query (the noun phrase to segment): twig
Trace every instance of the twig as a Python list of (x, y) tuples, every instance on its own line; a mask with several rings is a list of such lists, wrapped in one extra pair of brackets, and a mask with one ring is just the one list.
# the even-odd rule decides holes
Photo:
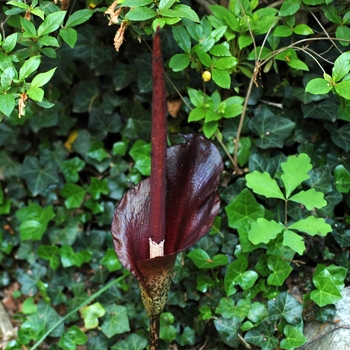
[(340, 326), (335, 328), (334, 328), (317, 337), (310, 341), (309, 341), (300, 347), (300, 349), (306, 348), (308, 346), (322, 338), (331, 333), (337, 330), (342, 329), (350, 329), (350, 326)]
[(222, 148), (223, 148), (231, 163), (234, 165), (234, 160), (230, 154), (226, 147), (222, 141), (220, 137), (219, 137), (217, 132), (215, 132), (215, 136), (217, 140), (220, 144)]
[(6, 37), (6, 35), (5, 31), (4, 26), (9, 18), (11, 17), (9, 16), (8, 16), (4, 19), (6, 20), (1, 21), (0, 27), (1, 27), (2, 37), (3, 41)]
[(240, 175), (244, 173), (242, 169), (239, 167), (238, 162), (238, 153), (240, 136), (243, 126), (243, 124), (245, 116), (247, 110), (248, 102), (252, 89), (255, 78), (255, 75), (253, 74), (250, 80), (250, 81), (246, 95), (245, 101), (244, 102), (243, 109), (237, 131), (235, 139), (235, 145), (233, 161), (234, 169), (234, 174), (236, 175)]
[(237, 336), (239, 340), (246, 349), (252, 349), (252, 348), (249, 343), (247, 343), (243, 337), (239, 334)]
[(283, 109), (283, 104), (281, 103), (276, 103), (268, 101), (261, 99), (260, 98), (260, 102), (265, 103), (265, 104), (273, 106), (277, 108)]
[(323, 31), (334, 46), (340, 53), (341, 54), (343, 53), (338, 47), (335, 43), (331, 38), (326, 30), (322, 25), (321, 23), (316, 16), (311, 10), (310, 12), (311, 14), (317, 22), (320, 27), (321, 27)]

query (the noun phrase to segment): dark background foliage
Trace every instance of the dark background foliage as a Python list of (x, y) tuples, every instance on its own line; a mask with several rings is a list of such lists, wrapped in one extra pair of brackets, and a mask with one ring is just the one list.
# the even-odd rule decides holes
[[(293, 10), (291, 0), (281, 7), (271, 2), (242, 1), (245, 12), (236, 7), (230, 11), (240, 13), (241, 31), (230, 28), (215, 43), (227, 45), (236, 63), (218, 68), (212, 51), (213, 66), (209, 66), (204, 45), (191, 52), (191, 66), (178, 69), (172, 58), (177, 54), (184, 54), (187, 36), (192, 47), (200, 43), (186, 33), (183, 44), (169, 24), (162, 32), (162, 46), (167, 77), (168, 108), (174, 111), (169, 118), (169, 142), (180, 142), (179, 134), (202, 133), (211, 138), (222, 154), (225, 164), (220, 187), (222, 209), (211, 231), (190, 250), (178, 256), (167, 306), (161, 318), (161, 349), (215, 349), (244, 348), (247, 343), (262, 349), (284, 348), (293, 349), (305, 342), (302, 332), (304, 322), (310, 319), (330, 320), (341, 289), (348, 278), (349, 255), (350, 121), (348, 94), (334, 89), (324, 94), (319, 87), (309, 93), (304, 90), (311, 79), (324, 77), (320, 65), (331, 76), (334, 61), (347, 49), (348, 42), (340, 41), (349, 30), (347, 5), (340, 2), (320, 1), (295, 2), (301, 7)], [(117, 26), (108, 26), (102, 2), (88, 21), (76, 26), (77, 41), (72, 49), (55, 31), (49, 35), (59, 38), (59, 45), (46, 52), (38, 48), (36, 39), (27, 41), (19, 34), (11, 58), (18, 70), (25, 60), (38, 54), (42, 55), (39, 73), (58, 67), (53, 77), (45, 87), (45, 100), (56, 104), (50, 108), (42, 108), (30, 97), (26, 102), (26, 113), (19, 118), (17, 107), (0, 122), (0, 296), (19, 334), (7, 344), (7, 349), (39, 348), (60, 349), (144, 349), (147, 345), (148, 320), (143, 309), (136, 280), (121, 266), (114, 252), (110, 232), (111, 219), (116, 205), (126, 191), (150, 172), (151, 82), (151, 21), (131, 21), (119, 52), (114, 51), (113, 40)], [(297, 192), (312, 189), (323, 194), (328, 205), (310, 210), (301, 203), (270, 198), (247, 184), (246, 173), (268, 172), (284, 192), (282, 164), (291, 155), (307, 153), (312, 165), (308, 178), (298, 184)], [(311, 234), (306, 230), (299, 232), (307, 249), (299, 254), (284, 242), (281, 233), (267, 242), (253, 245), (249, 240), (249, 231), (259, 218), (292, 224), (313, 215), (332, 227), (330, 234)], [(16, 6), (3, 4), (1, 15), (3, 39), (11, 33), (20, 33), (22, 13), (8, 12)], [(243, 27), (246, 16), (262, 25), (257, 10), (278, 7), (266, 30)], [(269, 60), (254, 60), (254, 45), (249, 41), (253, 34), (257, 48), (264, 45), (276, 56)], [(214, 114), (188, 122), (190, 112), (206, 104)], [(225, 111), (229, 103), (219, 104), (233, 96), (242, 97), (234, 103), (239, 112), (220, 113), (218, 105)], [(68, 16), (93, 4), (76, 1), (70, 5)], [(43, 0), (37, 7), (45, 10), (47, 15), (61, 9)], [(208, 13), (196, 2), (186, 2), (201, 18)], [(191, 34), (192, 21), (186, 18), (177, 24)], [(303, 23), (314, 31), (306, 36), (294, 28)], [(16, 107), (20, 95), (27, 89), (18, 82), (18, 91), (8, 90), (16, 96)], [(345, 72), (342, 81), (349, 82), (350, 61), (344, 61)], [(203, 71), (211, 71), (213, 80), (203, 82)], [(282, 27), (283, 36), (278, 36), (278, 25), (293, 28), (291, 34)], [(311, 39), (291, 47), (293, 52), (284, 48), (306, 38)], [(294, 169), (296, 178), (303, 173), (303, 165)], [(32, 21), (37, 29), (42, 21), (33, 15)], [(199, 26), (214, 31), (203, 19)], [(10, 56), (2, 44), (2, 56)], [(235, 157), (235, 142), (241, 145)], [(247, 108), (243, 108), (243, 97), (248, 100)], [(327, 37), (335, 37), (336, 46)], [(229, 75), (229, 88), (224, 88)]]

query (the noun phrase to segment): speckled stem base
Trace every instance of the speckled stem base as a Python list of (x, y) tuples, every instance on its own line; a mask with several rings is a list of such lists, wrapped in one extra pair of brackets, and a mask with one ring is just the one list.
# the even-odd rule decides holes
[(150, 347), (150, 350), (158, 350), (159, 348), (159, 341), (160, 321), (160, 314), (156, 314), (158, 315), (152, 315), (150, 318), (150, 339), (149, 343)]

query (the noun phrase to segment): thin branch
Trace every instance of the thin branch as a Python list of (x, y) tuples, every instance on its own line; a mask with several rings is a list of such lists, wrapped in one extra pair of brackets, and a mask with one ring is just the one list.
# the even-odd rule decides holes
[(240, 3), (241, 10), (244, 16), (248, 27), (249, 33), (252, 39), (254, 48), (255, 56), (256, 58), (257, 56), (257, 49), (255, 39), (250, 26), (249, 20), (244, 9), (242, 4), (240, 0), (239, 1), (239, 5)]
[(308, 51), (307, 49), (301, 48), (296, 48), (296, 50), (301, 51), (310, 56), (317, 64), (323, 72), (324, 74), (326, 73), (322, 66), (316, 58), (309, 52)]
[(308, 47), (304, 47), (304, 49), (310, 52), (314, 55), (318, 57), (324, 61), (331, 65), (335, 65), (334, 64), (332, 61), (328, 60), (322, 56), (324, 54), (328, 52), (331, 48), (331, 46), (328, 50), (321, 54), (318, 53)]
[(259, 54), (256, 60), (256, 65), (257, 63), (258, 62), (259, 62), (262, 52), (262, 51), (264, 47), (268, 37), (271, 31), (278, 19), (276, 19), (272, 25), (270, 27), (264, 38), (263, 42), (261, 46), (261, 48), (259, 52)]
[(311, 10), (310, 12), (311, 14), (317, 22), (320, 27), (321, 27), (323, 31), (334, 46), (341, 54), (343, 53), (338, 47), (335, 43), (331, 38), (328, 33), (322, 25), (321, 23), (316, 16)]
[(6, 38), (6, 34), (5, 31), (4, 26), (9, 18), (11, 17), (9, 16), (8, 16), (4, 19), (6, 20), (1, 21), (0, 27), (1, 27), (2, 36), (2, 40), (4, 40)]
[(221, 146), (224, 150), (230, 161), (233, 165), (235, 164), (234, 160), (230, 154), (226, 147), (222, 141), (220, 137), (219, 137), (217, 132), (215, 132), (215, 136), (217, 140), (220, 144)]
[[(297, 49), (300, 47), (296, 45), (306, 42), (315, 41), (325, 40), (324, 36), (319, 38), (307, 38), (299, 40), (296, 42), (269, 53), (265, 56), (262, 59), (259, 63), (259, 67), (261, 67), (280, 53), (284, 52), (285, 51), (290, 48)], [(330, 38), (329, 39), (340, 41), (345, 41), (350, 42), (350, 40), (346, 39)]]
[(307, 347), (313, 343), (324, 337), (329, 334), (339, 329), (350, 329), (350, 327), (348, 326), (339, 326), (334, 328), (329, 331), (327, 331), (319, 336), (310, 341), (309, 341), (300, 347), (300, 349), (306, 348)]
[(238, 164), (238, 153), (240, 136), (243, 126), (243, 124), (246, 112), (247, 111), (248, 101), (251, 93), (255, 78), (254, 74), (253, 74), (250, 80), (250, 81), (246, 95), (245, 101), (244, 102), (243, 109), (237, 131), (235, 139), (234, 158), (233, 156), (234, 174), (236, 175), (240, 175), (244, 173), (242, 169), (241, 170)]

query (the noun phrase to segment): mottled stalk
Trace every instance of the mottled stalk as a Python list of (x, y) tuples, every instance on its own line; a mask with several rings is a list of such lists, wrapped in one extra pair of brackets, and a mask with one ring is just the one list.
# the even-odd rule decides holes
[(165, 236), (165, 214), (166, 192), (166, 162), (167, 140), (167, 117), (164, 72), (159, 31), (158, 29), (154, 38), (153, 46), (152, 67), (153, 89), (152, 122), (151, 144), (152, 146), (151, 169), (150, 184), (150, 231), (152, 241), (158, 244), (164, 240)]
[(157, 315), (152, 315), (150, 318), (150, 340), (149, 344), (150, 346), (150, 350), (158, 350), (159, 348), (159, 340), (160, 320), (160, 314), (155, 314)]

